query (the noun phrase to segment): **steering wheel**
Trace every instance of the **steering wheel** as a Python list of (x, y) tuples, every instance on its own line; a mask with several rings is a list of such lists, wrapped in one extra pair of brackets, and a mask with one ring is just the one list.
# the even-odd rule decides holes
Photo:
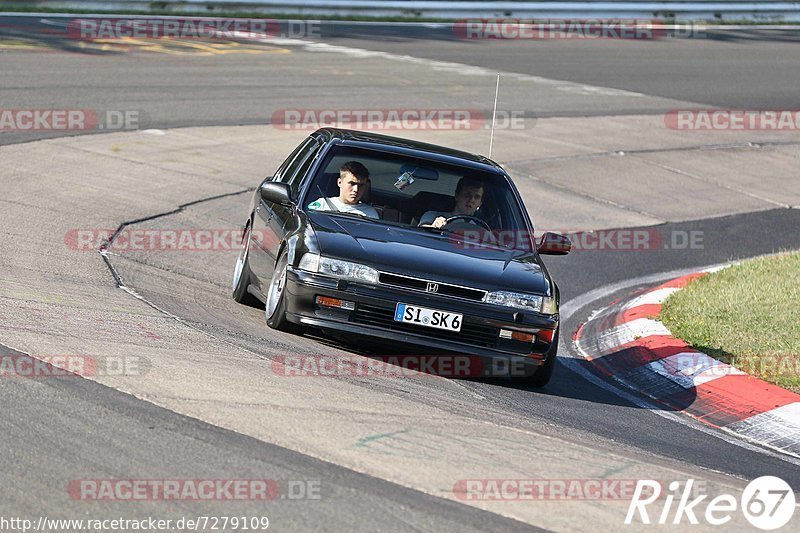
[(483, 227), (488, 231), (491, 232), (492, 230), (488, 223), (482, 219), (474, 216), (466, 215), (455, 215), (447, 218), (445, 223), (442, 227), (446, 226), (452, 222), (458, 220), (464, 220), (474, 222)]

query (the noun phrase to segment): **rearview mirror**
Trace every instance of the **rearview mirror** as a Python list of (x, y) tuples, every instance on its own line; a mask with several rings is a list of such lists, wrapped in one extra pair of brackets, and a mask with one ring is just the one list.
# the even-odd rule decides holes
[(400, 171), (401, 175), (404, 173), (410, 173), (415, 179), (438, 180), (439, 178), (439, 173), (436, 169), (432, 168), (407, 164), (401, 165)]
[(266, 182), (261, 185), (260, 191), (262, 199), (269, 202), (277, 203), (283, 205), (291, 205), (292, 203), (290, 195), (290, 190), (287, 184), (279, 182)]
[(565, 236), (551, 232), (545, 232), (542, 236), (537, 246), (537, 250), (539, 254), (554, 255), (567, 255), (571, 249), (571, 240)]

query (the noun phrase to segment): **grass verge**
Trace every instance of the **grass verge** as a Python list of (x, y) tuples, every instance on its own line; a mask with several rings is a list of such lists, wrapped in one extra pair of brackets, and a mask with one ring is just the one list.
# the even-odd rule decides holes
[(749, 261), (702, 277), (672, 295), (665, 301), (659, 318), (675, 336), (684, 340), (696, 349), (771, 383), (800, 393), (800, 253), (794, 252)]

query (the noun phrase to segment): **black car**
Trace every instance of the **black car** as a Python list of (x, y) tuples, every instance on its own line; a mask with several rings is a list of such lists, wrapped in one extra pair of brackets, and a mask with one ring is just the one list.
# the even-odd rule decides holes
[[(266, 321), (271, 328), (301, 333), (305, 327), (369, 336), (450, 354), (462, 354), (489, 363), (492, 369), (537, 388), (546, 384), (553, 373), (559, 337), (559, 291), (539, 255), (569, 253), (569, 239), (549, 232), (535, 242), (532, 224), (511, 178), (498, 164), (484, 157), (421, 142), (364, 132), (326, 128), (314, 132), (297, 147), (276, 172), (256, 189), (244, 223), (242, 244), (233, 279), (233, 298), (240, 303), (257, 304), (255, 298), (266, 305)], [(376, 219), (357, 212), (340, 211), (325, 198), (337, 198), (340, 166), (347, 161), (361, 162), (370, 172), (369, 192), (360, 200), (380, 216)], [(483, 194), (479, 209), (472, 214), (447, 217), (444, 226), (419, 225), (428, 211), (453, 213), (455, 186), (464, 175), (481, 181)]]

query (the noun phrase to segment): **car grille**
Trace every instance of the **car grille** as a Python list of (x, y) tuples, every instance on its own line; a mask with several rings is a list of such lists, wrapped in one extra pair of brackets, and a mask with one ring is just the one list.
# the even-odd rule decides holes
[(456, 332), (394, 321), (394, 310), (367, 305), (358, 303), (350, 321), (366, 325), (377, 326), (387, 330), (398, 331), (420, 334), (428, 337), (486, 347), (495, 347), (500, 329), (492, 327), (475, 324), (464, 321), (460, 332)]
[[(434, 292), (439, 295), (450, 296), (478, 301), (482, 301), (486, 293), (486, 291), (458, 286), (444, 283), (436, 282), (381, 272), (379, 275), (379, 283), (426, 292)], [(428, 283), (434, 283), (438, 286), (436, 291), (427, 291)]]

